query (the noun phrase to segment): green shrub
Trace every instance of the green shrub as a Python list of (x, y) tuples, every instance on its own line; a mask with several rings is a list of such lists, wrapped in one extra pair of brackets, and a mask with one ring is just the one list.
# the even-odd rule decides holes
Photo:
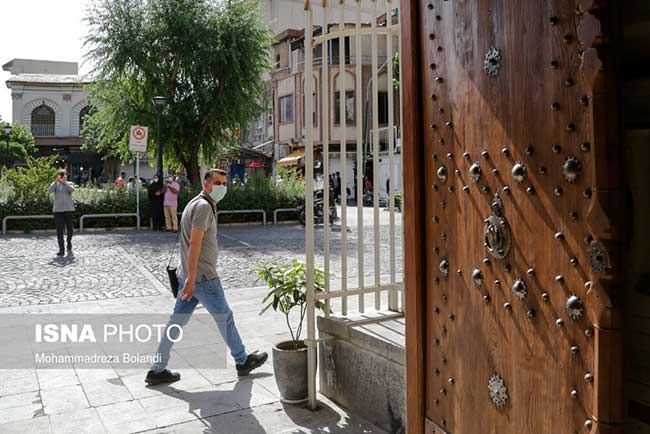
[[(298, 179), (291, 177), (277, 184), (272, 179), (259, 177), (251, 179), (244, 185), (231, 185), (225, 199), (217, 205), (219, 210), (264, 209), (267, 213), (268, 221), (272, 219), (274, 209), (295, 207), (299, 196), (304, 195), (304, 184)], [(8, 215), (48, 215), (52, 213), (53, 195), (47, 192), (47, 187), (54, 176), (40, 177), (34, 176), (41, 184), (34, 183), (28, 174), (21, 174), (16, 178), (0, 178), (0, 220)], [(73, 200), (75, 204), (75, 226), (78, 227), (80, 216), (84, 214), (103, 214), (136, 213), (136, 192), (122, 189), (100, 189), (92, 185), (87, 187), (77, 188), (73, 194)], [(93, 218), (84, 222), (84, 227), (134, 227), (136, 223), (135, 218)], [(52, 220), (20, 220), (11, 222), (9, 228), (15, 230), (51, 229), (54, 225)], [(140, 196), (141, 225), (147, 229), (151, 215), (147, 189), (142, 189)], [(188, 202), (200, 192), (200, 186), (182, 189), (179, 194), (179, 211), (182, 211)], [(227, 215), (219, 216), (220, 223), (258, 221), (260, 216), (239, 214)], [(284, 214), (285, 219), (292, 217)], [(32, 192), (27, 189), (28, 184)]]

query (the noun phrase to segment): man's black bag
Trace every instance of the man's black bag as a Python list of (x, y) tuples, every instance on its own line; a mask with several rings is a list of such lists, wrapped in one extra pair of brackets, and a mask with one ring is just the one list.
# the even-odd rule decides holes
[[(174, 255), (173, 255), (176, 245), (179, 242), (181, 231), (179, 227), (178, 235), (172, 249), (168, 263), (166, 268), (169, 280), (170, 286), (171, 291), (174, 297), (177, 298), (179, 287), (179, 283), (177, 275), (177, 267), (172, 267), (171, 264)], [(205, 200), (211, 207), (214, 215), (215, 211), (214, 207), (210, 201), (206, 197), (201, 195), (201, 198)]]

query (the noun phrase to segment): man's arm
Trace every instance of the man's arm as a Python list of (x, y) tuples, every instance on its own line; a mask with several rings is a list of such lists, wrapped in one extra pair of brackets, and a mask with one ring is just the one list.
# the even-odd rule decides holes
[(49, 185), (48, 190), (50, 192), (55, 192), (56, 181), (53, 182)]
[(74, 192), (75, 189), (72, 183), (66, 181), (64, 185), (65, 185), (66, 190), (71, 193)]
[(191, 233), (189, 244), (188, 259), (188, 268), (187, 277), (183, 289), (180, 294), (181, 299), (188, 301), (192, 298), (195, 291), (195, 285), (198, 266), (198, 262), (202, 245), (202, 241), (205, 233), (202, 229), (193, 226)]

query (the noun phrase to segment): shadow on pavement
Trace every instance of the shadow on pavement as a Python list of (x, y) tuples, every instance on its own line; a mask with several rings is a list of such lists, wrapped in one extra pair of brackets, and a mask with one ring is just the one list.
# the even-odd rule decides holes
[[(284, 405), (275, 412), (284, 411), (286, 417), (284, 422), (274, 417), (269, 417), (269, 411), (263, 411), (264, 405), (251, 408), (253, 382), (251, 378), (260, 378), (271, 374), (259, 374), (235, 382), (233, 390), (204, 390), (186, 391), (169, 386), (156, 386), (155, 388), (164, 394), (187, 403), (189, 412), (198, 420), (192, 423), (192, 432), (199, 432), (195, 423), (200, 422), (203, 426), (201, 434), (241, 433), (246, 434), (362, 434), (385, 433), (362, 420), (342, 415), (325, 403), (320, 402), (317, 410), (313, 412), (304, 406)], [(185, 433), (189, 427), (183, 423), (168, 427), (174, 432)], [(225, 383), (221, 386), (228, 387), (234, 383)], [(291, 424), (286, 425), (287, 417)]]

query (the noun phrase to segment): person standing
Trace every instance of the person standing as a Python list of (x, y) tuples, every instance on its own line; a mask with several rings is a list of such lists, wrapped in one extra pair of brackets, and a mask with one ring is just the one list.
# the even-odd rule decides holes
[(164, 226), (164, 213), (163, 206), (164, 196), (163, 198), (164, 191), (164, 187), (157, 174), (155, 175), (152, 182), (148, 188), (148, 195), (150, 206), (151, 215), (153, 222), (153, 230), (162, 230)]
[(183, 212), (180, 224), (179, 242), (180, 246), (180, 261), (177, 273), (180, 290), (171, 316), (158, 348), (159, 361), (152, 366), (145, 378), (146, 384), (153, 385), (174, 382), (180, 380), (180, 374), (167, 369), (173, 342), (179, 338), (180, 329), (186, 325), (199, 301), (213, 317), (223, 338), (227, 345), (234, 360), (238, 376), (246, 376), (253, 370), (263, 365), (269, 357), (265, 352), (247, 352), (235, 324), (233, 313), (228, 304), (216, 268), (218, 256), (215, 205), (223, 199), (227, 191), (227, 173), (219, 169), (211, 169), (205, 174), (202, 191), (188, 203)]
[(49, 185), (48, 191), (54, 193), (53, 211), (59, 249), (57, 256), (62, 256), (65, 254), (64, 245), (64, 229), (67, 233), (67, 248), (69, 254), (72, 250), (72, 241), (74, 221), (74, 204), (72, 198), (72, 194), (74, 191), (74, 186), (67, 179), (67, 175), (65, 170), (59, 170), (56, 180)]
[(178, 218), (177, 214), (178, 202), (178, 194), (181, 188), (179, 184), (175, 182), (173, 177), (169, 175), (166, 181), (164, 189), (164, 200), (163, 204), (164, 208), (164, 212), (165, 224), (167, 231), (178, 232)]
[(340, 172), (336, 171), (335, 183), (335, 187), (336, 199), (340, 204), (342, 191), (342, 186)]
[(116, 189), (125, 188), (126, 188), (126, 174), (125, 172), (121, 172), (120, 176), (117, 178), (116, 179), (114, 183)]

